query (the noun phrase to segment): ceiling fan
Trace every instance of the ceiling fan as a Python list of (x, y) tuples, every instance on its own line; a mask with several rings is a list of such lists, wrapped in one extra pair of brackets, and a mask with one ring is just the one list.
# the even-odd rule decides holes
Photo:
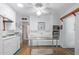
[(42, 3), (36, 3), (34, 4), (33, 5), (33, 6), (36, 11), (37, 16), (39, 16), (43, 14), (44, 13), (45, 14), (49, 12), (46, 10), (46, 5)]

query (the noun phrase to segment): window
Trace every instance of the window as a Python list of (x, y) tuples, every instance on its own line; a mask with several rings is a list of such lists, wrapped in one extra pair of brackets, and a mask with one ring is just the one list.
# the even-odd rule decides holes
[(44, 31), (45, 29), (45, 22), (38, 22), (38, 31)]

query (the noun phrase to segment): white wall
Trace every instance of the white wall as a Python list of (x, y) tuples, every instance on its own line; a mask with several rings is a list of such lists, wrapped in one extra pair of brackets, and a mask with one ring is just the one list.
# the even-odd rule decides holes
[(61, 32), (61, 37), (60, 42), (61, 40), (61, 46), (65, 48), (75, 48), (75, 33), (74, 29), (75, 25), (74, 27), (75, 23), (75, 16), (73, 15), (70, 16), (66, 18), (62, 20), (64, 20), (63, 24), (63, 28)]
[(54, 13), (53, 16), (53, 25), (60, 25), (60, 19), (59, 21), (60, 17), (60, 14), (58, 13)]
[(79, 55), (79, 11), (77, 14), (76, 12), (76, 16), (75, 27), (75, 54)]

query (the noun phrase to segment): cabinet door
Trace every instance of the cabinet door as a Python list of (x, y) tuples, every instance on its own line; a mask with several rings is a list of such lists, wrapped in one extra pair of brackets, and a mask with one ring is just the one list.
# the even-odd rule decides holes
[(38, 40), (38, 45), (52, 45), (52, 40)]
[(0, 55), (4, 54), (3, 53), (3, 49), (2, 51), (3, 48), (2, 43), (1, 33), (0, 36)]
[(33, 46), (37, 46), (38, 44), (38, 40), (31, 40), (30, 45)]
[(4, 48), (4, 54), (7, 55), (13, 55), (17, 50), (17, 41), (14, 36), (13, 38), (11, 38), (4, 40), (3, 44)]
[(0, 55), (4, 54), (1, 52), (3, 52), (2, 48), (3, 50), (2, 41), (2, 34), (1, 34), (3, 30), (3, 19), (0, 15)]
[(0, 32), (3, 31), (3, 19), (0, 15)]
[(20, 38), (18, 34), (16, 41), (17, 39), (17, 49), (20, 49)]

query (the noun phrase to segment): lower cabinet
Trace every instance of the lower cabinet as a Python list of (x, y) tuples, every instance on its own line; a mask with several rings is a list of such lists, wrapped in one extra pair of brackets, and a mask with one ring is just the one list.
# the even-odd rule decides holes
[(2, 39), (0, 34), (0, 55), (4, 54), (3, 53), (3, 49), (1, 48), (3, 48), (2, 43)]
[(30, 46), (34, 46), (47, 45), (52, 45), (53, 43), (52, 38), (33, 38), (29, 40), (29, 44)]
[(38, 46), (43, 45), (52, 45), (52, 40), (32, 40), (32, 45), (35, 46), (40, 45)]
[(19, 44), (20, 39), (15, 36), (12, 37), (8, 38), (7, 38), (3, 40), (3, 54), (6, 55), (13, 55), (20, 47), (20, 42)]
[(17, 35), (16, 40), (17, 38), (17, 47), (19, 50), (20, 46), (20, 36)]

